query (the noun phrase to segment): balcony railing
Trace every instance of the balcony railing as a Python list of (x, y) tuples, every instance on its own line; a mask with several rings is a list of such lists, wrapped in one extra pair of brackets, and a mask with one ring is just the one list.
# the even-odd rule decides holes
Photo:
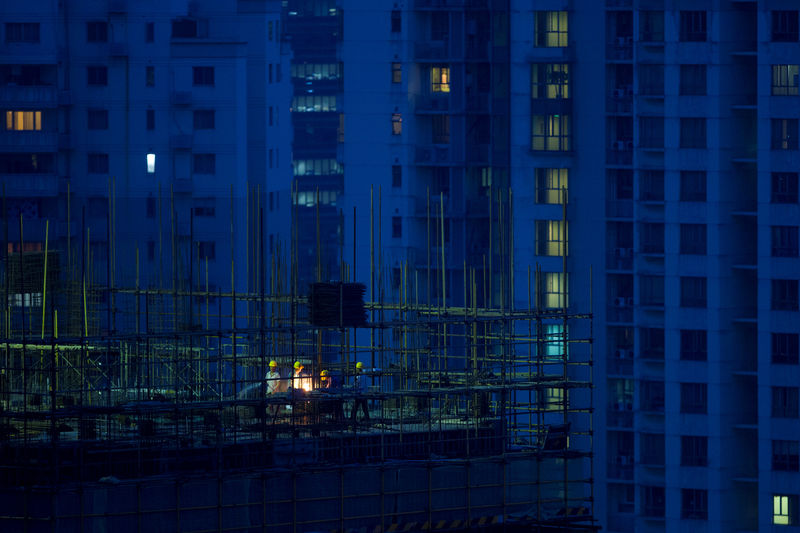
[(7, 151), (10, 149), (36, 149), (50, 151), (55, 151), (58, 146), (58, 133), (53, 131), (15, 131), (0, 131), (0, 149)]
[(53, 197), (58, 196), (59, 192), (58, 187), (58, 177), (54, 174), (0, 174), (0, 182), (5, 186), (5, 194), (10, 197)]
[(55, 87), (45, 86), (4, 86), (0, 88), (0, 99), (6, 106), (13, 107), (21, 105), (41, 107), (53, 107), (58, 105), (58, 92)]

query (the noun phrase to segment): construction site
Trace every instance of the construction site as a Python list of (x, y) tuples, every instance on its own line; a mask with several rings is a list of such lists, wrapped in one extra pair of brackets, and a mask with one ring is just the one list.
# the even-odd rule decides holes
[[(525, 280), (514, 280), (513, 255), (480, 271), (463, 266), (463, 288), (444, 281), (446, 271), (461, 266), (444, 264), (444, 252), (423, 266), (403, 264), (399, 281), (386, 274), (372, 233), (371, 280), (349, 279), (354, 269), (342, 258), (343, 279), (299, 286), (293, 242), (266, 252), (260, 230), (251, 231), (254, 252), (247, 259), (250, 291), (234, 291), (233, 265), (230, 288), (209, 287), (207, 262), (193, 252), (198, 236), (193, 235), (183, 261), (169, 260), (167, 282), (140, 284), (138, 251), (114, 244), (114, 204), (110, 204), (108, 228), (79, 228), (84, 236), (69, 243), (45, 241), (44, 249), (26, 251), (23, 222), (6, 219), (1, 281), (6, 300), (0, 324), (0, 530), (5, 532), (86, 531), (282, 532), (537, 531), (597, 531), (593, 510), (592, 310), (578, 314), (543, 304), (539, 267), (532, 265)], [(106, 261), (93, 258), (88, 231), (107, 233)], [(137, 276), (115, 275), (116, 263), (125, 261)], [(528, 294), (524, 309), (503, 294)], [(437, 217), (428, 209), (428, 226), (438, 235)], [(443, 249), (433, 236), (428, 245), (436, 254)], [(20, 234), (12, 247), (9, 227)]]

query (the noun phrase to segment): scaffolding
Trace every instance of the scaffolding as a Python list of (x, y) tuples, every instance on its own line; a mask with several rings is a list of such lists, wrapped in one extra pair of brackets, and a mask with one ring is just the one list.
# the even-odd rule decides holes
[[(464, 267), (463, 306), (446, 305), (447, 297), (432, 298), (414, 268), (404, 264), (398, 288), (368, 292), (365, 321), (349, 324), (345, 308), (360, 289), (356, 283), (328, 282), (328, 322), (319, 320), (321, 299), (311, 299), (295, 284), (293, 252), (281, 259), (279, 246), (266, 261), (262, 234), (255, 232), (259, 260), (247, 269), (256, 282), (254, 291), (209, 290), (208, 279), (193, 274), (185, 285), (166, 288), (119, 284), (77, 266), (91, 251), (64, 254), (50, 250), (13, 253), (7, 244), (3, 266), (6, 298), (0, 342), (0, 521), (3, 531), (178, 531), (398, 531), (487, 529), (515, 531), (594, 530), (592, 476), (592, 317), (541, 306), (539, 267), (527, 270), (528, 305), (522, 309), (481, 296), (480, 272)], [(114, 268), (113, 222), (109, 222), (108, 273)], [(271, 360), (277, 362), (279, 378), (267, 379)], [(303, 364), (303, 374), (293, 375), (295, 361)], [(502, 283), (514, 290), (513, 275)], [(352, 266), (342, 261), (346, 276)]]

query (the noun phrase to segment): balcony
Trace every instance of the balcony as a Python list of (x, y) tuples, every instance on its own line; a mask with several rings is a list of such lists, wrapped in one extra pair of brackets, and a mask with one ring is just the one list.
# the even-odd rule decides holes
[(170, 148), (174, 150), (187, 150), (191, 149), (193, 142), (192, 135), (180, 134), (178, 135), (172, 135), (170, 138)]
[(490, 110), (489, 97), (489, 93), (479, 93), (477, 94), (467, 94), (466, 99), (466, 112), (487, 112)]
[(617, 405), (609, 407), (607, 411), (607, 427), (629, 428), (633, 426), (633, 413), (631, 404), (628, 403), (623, 406)]
[(53, 131), (0, 131), (0, 151), (56, 151), (58, 146), (58, 133)]
[(633, 40), (631, 36), (618, 36), (613, 38), (613, 41), (607, 45), (607, 59), (614, 61), (627, 61), (633, 59)]
[(466, 147), (466, 161), (467, 163), (483, 165), (488, 164), (490, 159), (490, 145), (471, 145)]
[(448, 43), (445, 41), (424, 41), (415, 43), (414, 50), (415, 59), (420, 60), (444, 60), (448, 59), (449, 55)]
[(631, 140), (622, 140), (614, 141), (611, 147), (607, 149), (606, 160), (607, 164), (612, 165), (620, 165), (629, 166), (632, 164), (633, 154), (633, 144)]
[(59, 195), (58, 184), (58, 177), (54, 174), (0, 174), (0, 182), (5, 188), (5, 194), (9, 197), (19, 197), (23, 198), (40, 197), (55, 197)]
[(620, 248), (615, 248), (607, 251), (606, 256), (606, 268), (612, 270), (624, 270), (629, 271), (633, 269), (633, 249), (628, 247), (622, 247)]
[(417, 147), (415, 153), (415, 164), (448, 164), (452, 162), (450, 148), (447, 146), (429, 146), (427, 147)]
[(171, 94), (171, 101), (172, 105), (177, 106), (187, 106), (191, 104), (191, 91), (173, 91)]
[[(607, 361), (607, 371), (609, 375), (632, 376), (633, 374), (633, 367), (632, 350), (625, 350), (619, 349), (615, 351), (618, 355), (610, 356)], [(619, 357), (620, 353), (624, 353), (627, 357)], [(628, 357), (626, 354), (632, 354)]]
[(610, 479), (621, 480), (632, 480), (634, 468), (633, 465), (633, 457), (629, 456), (616, 456), (614, 461), (610, 461), (607, 465), (607, 474)]
[(417, 112), (447, 112), (450, 106), (450, 98), (448, 93), (437, 93), (435, 94), (431, 94), (420, 96), (416, 99), (416, 104), (415, 108)]
[(633, 200), (606, 200), (606, 216), (610, 218), (633, 218)]
[(38, 108), (56, 107), (59, 103), (58, 92), (56, 87), (46, 86), (19, 86), (7, 85), (0, 88), (0, 99), (7, 107), (14, 108), (20, 107), (29, 108), (33, 107)]

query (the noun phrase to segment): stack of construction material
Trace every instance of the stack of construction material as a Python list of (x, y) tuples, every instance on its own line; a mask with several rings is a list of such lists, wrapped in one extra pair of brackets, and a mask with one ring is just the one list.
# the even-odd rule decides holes
[(365, 285), (361, 283), (321, 282), (311, 284), (309, 298), (309, 319), (312, 324), (318, 326), (349, 327), (361, 327), (366, 325), (367, 315), (364, 304)]

